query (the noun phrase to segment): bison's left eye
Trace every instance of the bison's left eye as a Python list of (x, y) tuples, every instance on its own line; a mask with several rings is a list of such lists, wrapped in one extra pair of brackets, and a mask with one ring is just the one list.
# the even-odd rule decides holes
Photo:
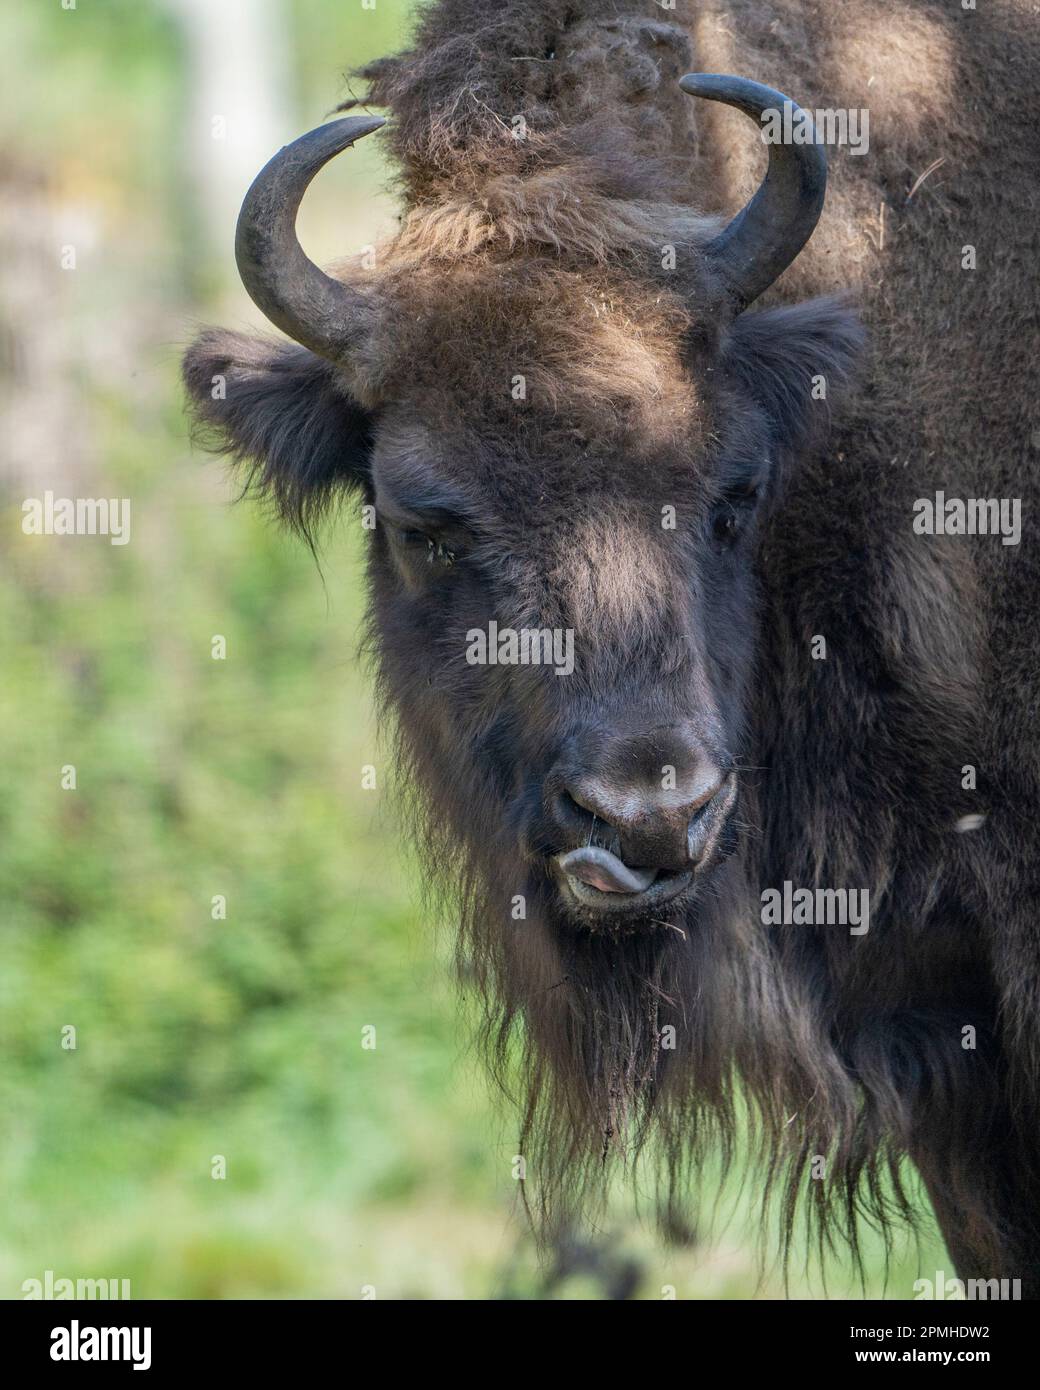
[(713, 509), (711, 519), (711, 529), (713, 541), (721, 548), (725, 548), (734, 542), (754, 509), (758, 495), (758, 489), (754, 487), (727, 493)]

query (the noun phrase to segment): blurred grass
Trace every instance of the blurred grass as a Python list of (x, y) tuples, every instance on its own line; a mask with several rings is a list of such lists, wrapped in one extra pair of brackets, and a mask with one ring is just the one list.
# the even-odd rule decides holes
[[(0, 15), (21, 56), (0, 94), (0, 161), (42, 169), (57, 226), (72, 208), (92, 228), (81, 274), (61, 284), (61, 332), (76, 348), (66, 372), (77, 407), (78, 494), (132, 497), (134, 538), (123, 548), (91, 536), (45, 540), (20, 534), (22, 488), (2, 498), (0, 613), (5, 639), (0, 698), (0, 1110), (1, 1114), (0, 1295), (18, 1298), (22, 1281), (52, 1269), (58, 1276), (131, 1278), (135, 1297), (357, 1297), (369, 1285), (382, 1297), (474, 1298), (546, 1292), (514, 1211), (510, 1129), (467, 1047), (468, 1022), (448, 980), (447, 934), (422, 918), (410, 869), (382, 800), (388, 770), (354, 649), (360, 612), (360, 529), (348, 512), (323, 558), (324, 585), (309, 554), (244, 506), (230, 507), (218, 466), (189, 454), (176, 377), (178, 347), (208, 310), (192, 296), (206, 279), (183, 198), (191, 173), (163, 154), (185, 104), (182, 46), (170, 12), (154, 0), (81, 4), (76, 14), (4, 0)], [(758, 1212), (749, 1182), (719, 1243), (670, 1251), (632, 1222), (629, 1202), (618, 1201), (619, 1249), (639, 1262), (641, 1297), (778, 1296), (775, 1273), (758, 1285), (750, 1226)], [(289, 7), (302, 131), (338, 99), (340, 69), (398, 44), (410, 5), (381, 0), (375, 13), (326, 0), (295, 0)], [(373, 238), (389, 211), (377, 150), (310, 202), (310, 236), (331, 255)], [(33, 460), (31, 494), (56, 486), (68, 439)], [(553, 1297), (601, 1296), (602, 1275), (580, 1270), (551, 1284)], [(889, 1291), (908, 1297), (917, 1263), (912, 1248), (897, 1257)], [(836, 1256), (826, 1269), (832, 1295), (850, 1288), (848, 1264)], [(881, 1259), (871, 1246), (869, 1293), (881, 1292)], [(795, 1272), (791, 1292), (804, 1297), (822, 1287)], [(222, 295), (235, 295), (224, 260), (213, 271)], [(378, 767), (378, 790), (361, 791), (363, 765)], [(922, 1252), (925, 1270), (945, 1266), (934, 1243)], [(61, 767), (75, 765), (76, 790), (61, 789)], [(227, 638), (226, 660), (211, 659), (214, 635)], [(227, 898), (226, 921), (210, 915), (215, 894)], [(226, 1180), (210, 1176), (214, 1155), (227, 1159)], [(60, 1046), (65, 1026), (76, 1027), (75, 1051)], [(377, 1029), (377, 1048), (361, 1047), (367, 1026)]]

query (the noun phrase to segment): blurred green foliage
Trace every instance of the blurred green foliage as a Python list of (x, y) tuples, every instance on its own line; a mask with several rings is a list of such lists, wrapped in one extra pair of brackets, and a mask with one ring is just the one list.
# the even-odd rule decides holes
[[(368, 1284), (382, 1297), (603, 1296), (605, 1280), (589, 1262), (546, 1286), (515, 1214), (510, 1116), (498, 1110), (468, 1045), (469, 1023), (448, 979), (448, 936), (419, 911), (414, 878), (383, 796), (389, 773), (355, 650), (360, 611), (360, 529), (347, 512), (317, 569), (309, 553), (246, 506), (231, 507), (219, 466), (189, 452), (176, 375), (178, 348), (207, 308), (193, 300), (191, 178), (172, 136), (185, 109), (183, 51), (174, 6), (151, 0), (81, 0), (74, 15), (54, 1), (3, 0), (2, 19), (19, 61), (0, 92), (0, 160), (41, 168), (55, 208), (87, 207), (101, 230), (88, 264), (62, 302), (78, 352), (67, 370), (92, 471), (82, 493), (133, 498), (133, 540), (120, 548), (97, 536), (45, 540), (20, 534), (21, 489), (2, 498), (0, 617), (5, 635), (0, 700), (0, 1115), (0, 1295), (18, 1298), (22, 1281), (52, 1269), (60, 1276), (131, 1278), (135, 1297), (358, 1297)], [(399, 45), (410, 5), (380, 0), (374, 12), (340, 0), (293, 0), (288, 6), (301, 130), (341, 97), (341, 68)], [(749, 1183), (717, 1244), (670, 1251), (632, 1222), (629, 1202), (618, 1201), (620, 1249), (637, 1262), (641, 1297), (778, 1295), (775, 1272), (758, 1285), (749, 1227), (757, 1202)], [(323, 236), (365, 240), (389, 205), (366, 201), (386, 182), (375, 152), (345, 213), (330, 188), (317, 205)], [(33, 488), (52, 487), (62, 442), (34, 461)], [(897, 1258), (890, 1291), (907, 1297), (915, 1266), (912, 1249)], [(832, 1293), (846, 1289), (850, 1272), (837, 1256), (827, 1270)], [(378, 790), (361, 791), (363, 765), (378, 767)], [(131, 364), (108, 350), (116, 324)], [(925, 1248), (924, 1269), (944, 1267), (938, 1248)], [(211, 1178), (213, 1156), (227, 1158), (226, 1180)], [(61, 768), (72, 764), (77, 789), (61, 789)], [(211, 658), (214, 635), (226, 638), (226, 660)], [(226, 920), (212, 918), (214, 895), (226, 897)], [(364, 1027), (376, 1027), (376, 1050), (361, 1048)], [(76, 1027), (76, 1050), (60, 1045), (67, 1024)], [(820, 1291), (795, 1272), (793, 1292)], [(881, 1291), (875, 1251), (869, 1291)]]

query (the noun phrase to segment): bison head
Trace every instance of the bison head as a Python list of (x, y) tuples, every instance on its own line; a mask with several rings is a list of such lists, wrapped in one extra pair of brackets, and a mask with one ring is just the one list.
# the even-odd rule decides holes
[[(811, 386), (824, 377), (829, 400), (847, 374), (859, 337), (853, 318), (829, 300), (745, 314), (809, 238), (824, 202), (825, 162), (818, 145), (771, 146), (768, 176), (750, 204), (724, 229), (679, 209), (602, 198), (579, 160), (572, 184), (543, 169), (524, 190), (497, 188), (474, 207), (420, 207), (374, 267), (329, 278), (303, 255), (293, 226), (305, 186), (328, 159), (382, 122), (354, 117), (321, 128), (278, 153), (250, 189), (238, 227), (238, 264), (252, 298), (295, 343), (283, 346), (210, 331), (186, 355), (186, 380), (200, 414), (291, 523), (305, 530), (326, 503), (353, 490), (374, 517), (368, 566), (371, 641), (386, 709), (393, 714), (430, 864), (463, 912), (462, 962), (489, 1000), (488, 1033), (503, 1056), (518, 1026), (528, 1083), (524, 1145), (539, 1150), (540, 1204), (551, 1206), (567, 1166), (569, 1197), (652, 1118), (680, 1121), (685, 1146), (702, 1105), (725, 1117), (734, 1058), (753, 1072), (756, 1039), (784, 1013), (744, 899), (742, 765), (748, 762), (756, 635), (756, 553), (793, 462), (819, 439), (827, 404)], [(786, 98), (738, 78), (694, 76), (683, 88), (757, 114)], [(528, 236), (550, 203), (568, 235)], [(497, 213), (509, 235), (481, 237)]]

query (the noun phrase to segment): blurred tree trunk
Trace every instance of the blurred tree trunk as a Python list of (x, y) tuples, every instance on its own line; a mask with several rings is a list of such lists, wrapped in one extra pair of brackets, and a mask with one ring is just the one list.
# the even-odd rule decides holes
[(187, 42), (187, 75), (190, 93), (185, 159), (198, 203), (198, 220), (206, 262), (214, 265), (223, 284), (232, 280), (233, 229), (244, 193), (260, 168), (290, 137), (294, 128), (289, 115), (292, 55), (284, 0), (165, 0), (172, 14), (181, 22)]
[(93, 245), (98, 237), (97, 222), (89, 206), (57, 206), (44, 171), (19, 164), (5, 150), (0, 156), (0, 417), (3, 439), (0, 451), (0, 490), (22, 497), (37, 494), (43, 486), (52, 488), (58, 495), (88, 492), (96, 470), (96, 451), (78, 381), (83, 363), (83, 346), (68, 324), (75, 300), (76, 277), (62, 272), (58, 264), (63, 244)]

